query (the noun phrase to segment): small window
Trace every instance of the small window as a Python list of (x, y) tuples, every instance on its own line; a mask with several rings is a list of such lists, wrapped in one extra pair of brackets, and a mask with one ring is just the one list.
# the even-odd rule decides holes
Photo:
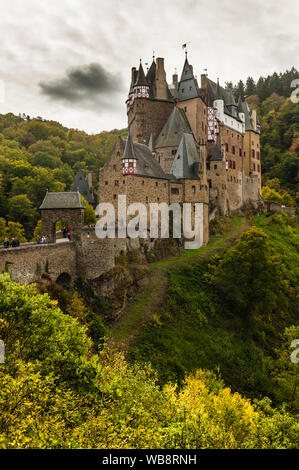
[(123, 184), (125, 184), (125, 180), (123, 180)]
[(105, 185), (108, 185), (108, 181), (105, 181)]
[(174, 194), (179, 194), (179, 188), (171, 188), (171, 193)]
[(142, 184), (144, 187), (144, 180), (142, 180)]
[(117, 180), (115, 180), (114, 184), (115, 186), (119, 186), (119, 181)]
[(158, 187), (158, 182), (155, 182), (155, 186)]
[(215, 164), (214, 167), (214, 169), (217, 169), (217, 164)]
[(113, 196), (114, 200), (116, 200), (117, 196), (115, 193)]
[(148, 201), (148, 196), (146, 196), (146, 201)]
[(192, 186), (192, 192), (194, 195), (196, 190), (195, 186)]
[(117, 171), (116, 170), (116, 165), (113, 165), (113, 170)]

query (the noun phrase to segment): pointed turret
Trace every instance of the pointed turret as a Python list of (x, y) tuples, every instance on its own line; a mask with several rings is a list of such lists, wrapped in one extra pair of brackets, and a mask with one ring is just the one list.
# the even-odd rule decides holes
[(188, 80), (189, 79), (193, 79), (194, 77), (193, 72), (193, 68), (189, 63), (187, 57), (186, 57), (182, 73), (180, 81)]
[(192, 65), (190, 65), (186, 55), (186, 57), (180, 81), (178, 87), (178, 98), (180, 101), (197, 97), (199, 96), (199, 90), (198, 85), (193, 73), (193, 69)]
[(155, 98), (156, 91), (155, 90), (156, 69), (156, 63), (154, 59), (153, 59), (152, 63), (147, 73), (146, 78), (147, 81), (149, 86), (150, 94), (150, 98)]
[(135, 86), (148, 86), (148, 83), (145, 76), (141, 61), (140, 62), (139, 68), (136, 81)]
[(136, 174), (136, 167), (137, 159), (134, 148), (130, 132), (129, 130), (124, 151), (122, 158), (122, 169), (123, 175), (132, 174)]
[(142, 65), (141, 61), (140, 60), (140, 64), (136, 79), (136, 81), (134, 85), (134, 98), (149, 98), (149, 85), (146, 79)]

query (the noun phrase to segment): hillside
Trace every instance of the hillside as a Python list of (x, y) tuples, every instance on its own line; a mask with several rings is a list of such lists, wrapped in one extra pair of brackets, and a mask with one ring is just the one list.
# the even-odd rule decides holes
[[(31, 118), (26, 116), (18, 117), (12, 114), (0, 115), (0, 218), (20, 224), (24, 227), (26, 239), (31, 239), (35, 227), (40, 217), (38, 209), (44, 197), (46, 189), (50, 191), (67, 191), (71, 189), (75, 174), (80, 166), (85, 173), (90, 170), (93, 174), (93, 183), (96, 195), (98, 186), (98, 171), (105, 161), (118, 135), (126, 136), (126, 130), (114, 130), (94, 135), (89, 135), (82, 131), (66, 128), (57, 122)], [(0, 239), (3, 238), (0, 222)]]
[[(254, 219), (251, 230), (244, 233), (232, 247), (223, 252), (223, 237), (213, 241), (206, 257), (204, 251), (184, 259), (166, 263), (167, 287), (162, 295), (156, 289), (156, 295), (160, 295), (160, 305), (152, 314), (152, 320), (131, 338), (129, 345), (129, 357), (132, 362), (150, 363), (158, 373), (161, 384), (171, 381), (181, 384), (186, 375), (199, 368), (208, 369), (221, 376), (227, 386), (251, 398), (271, 397), (277, 405), (286, 401), (291, 405), (293, 389), (290, 383), (279, 378), (281, 371), (278, 358), (283, 349), (285, 330), (297, 323), (296, 289), (298, 294), (299, 237), (293, 221), (282, 215), (273, 217), (264, 215)], [(128, 335), (128, 319), (124, 318), (124, 324), (112, 328), (112, 337), (119, 338)], [(137, 304), (137, 315), (141, 314)], [(153, 266), (155, 279), (157, 271)], [(299, 404), (297, 395), (296, 408)]]
[[(159, 310), (150, 312), (137, 332), (135, 326), (144, 312), (144, 293), (136, 298), (137, 309), (132, 323), (121, 329), (122, 339), (135, 332), (129, 343), (129, 362), (114, 347), (101, 344), (99, 353), (93, 340), (90, 327), (95, 324), (78, 293), (68, 294), (60, 289), (58, 298), (64, 298), (66, 311), (62, 313), (55, 298), (39, 292), (34, 286), (20, 285), (11, 281), (8, 274), (0, 275), (0, 328), (6, 347), (6, 363), (0, 369), (0, 448), (82, 448), (121, 449), (148, 448), (175, 449), (298, 448), (298, 423), (294, 414), (298, 399), (293, 394), (297, 368), (289, 361), (289, 340), (299, 333), (293, 325), (295, 289), (298, 282), (298, 234), (291, 219), (284, 216), (273, 217), (269, 214), (257, 217), (249, 231), (246, 219), (234, 218), (225, 235), (213, 237), (210, 245), (198, 250), (184, 252), (179, 256), (152, 264), (153, 279), (160, 269), (169, 280), (160, 293), (155, 287), (153, 292), (160, 304)], [(227, 279), (227, 268), (239, 279), (232, 297), (243, 309), (232, 310), (230, 291), (225, 289), (222, 279)], [(247, 300), (258, 285), (261, 291), (254, 303)], [(274, 398), (275, 409), (264, 393)], [(243, 278), (248, 279), (253, 288), (249, 290)], [(246, 266), (249, 258), (254, 260), (253, 265)], [(259, 259), (256, 268), (249, 277), (252, 268)], [(281, 260), (277, 258), (277, 252), (283, 253)], [(240, 269), (235, 275), (232, 266)], [(117, 327), (112, 333), (121, 334)], [(242, 295), (236, 296), (236, 288)]]

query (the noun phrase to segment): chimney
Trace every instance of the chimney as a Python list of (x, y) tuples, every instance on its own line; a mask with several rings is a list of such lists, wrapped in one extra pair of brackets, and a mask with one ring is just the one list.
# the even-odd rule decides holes
[(255, 108), (252, 112), (252, 116), (253, 126), (256, 131), (257, 128), (257, 112)]
[(92, 190), (93, 186), (92, 179), (92, 172), (89, 172), (87, 175), (87, 181), (89, 189)]
[(136, 71), (136, 67), (132, 67), (131, 72), (131, 82), (133, 85), (135, 81)]
[(207, 75), (205, 74), (201, 74), (201, 87), (202, 89), (206, 89), (207, 87), (207, 79), (206, 81)]
[(157, 58), (156, 61), (156, 73), (155, 80), (156, 94), (156, 98), (159, 99), (167, 100), (168, 98), (168, 86), (166, 80), (166, 75), (164, 67), (164, 58)]
[(176, 88), (178, 84), (178, 74), (176, 73), (174, 74), (173, 74), (172, 78), (173, 84)]

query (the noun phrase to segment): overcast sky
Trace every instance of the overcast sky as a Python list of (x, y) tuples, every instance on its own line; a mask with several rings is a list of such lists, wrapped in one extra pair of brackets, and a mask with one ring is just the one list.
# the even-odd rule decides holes
[(298, 67), (299, 45), (299, 15), (298, 0), (161, 0), (47, 0), (0, 0), (0, 29), (1, 35), (0, 78), (5, 88), (4, 100), (0, 93), (0, 113), (15, 112), (56, 120), (69, 127), (74, 127), (93, 133), (116, 128), (126, 127), (125, 101), (129, 87), (131, 66), (138, 66), (140, 57), (144, 63), (151, 63), (153, 51), (157, 57), (164, 57), (168, 83), (176, 66), (180, 75), (184, 60), (183, 43), (188, 43), (188, 57), (198, 78), (206, 67), (211, 79), (221, 78), (219, 82), (245, 80), (249, 74), (256, 79), (261, 75), (283, 71), (294, 66)]

